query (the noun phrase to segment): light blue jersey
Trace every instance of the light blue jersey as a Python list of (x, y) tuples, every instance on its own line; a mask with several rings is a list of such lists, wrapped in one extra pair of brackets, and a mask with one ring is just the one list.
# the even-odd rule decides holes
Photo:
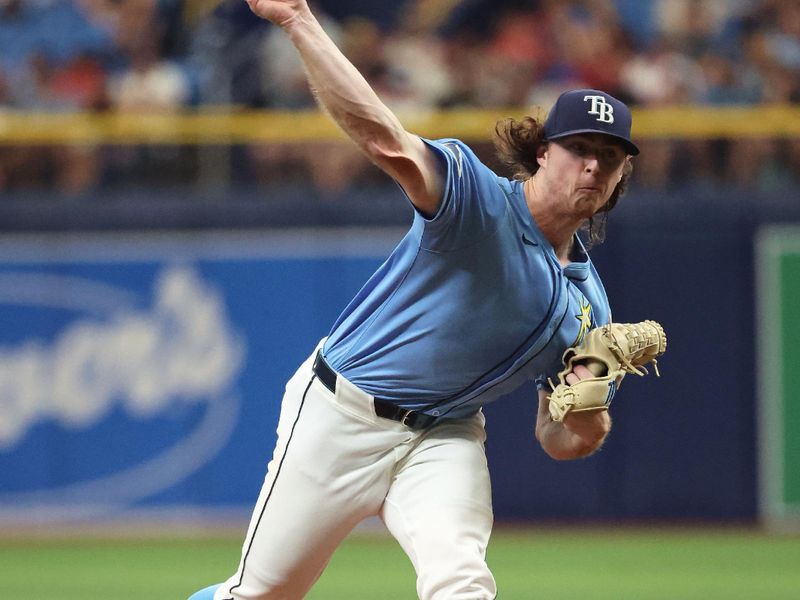
[(447, 173), (442, 204), (434, 218), (428, 220), (417, 212), (411, 230), (338, 318), (325, 344), (322, 354), (333, 368), (365, 392), (408, 408), (437, 416), (464, 417), (529, 380), (545, 381), (561, 369), (561, 356), (566, 348), (580, 341), (590, 328), (610, 322), (610, 311), (607, 296), (598, 275), (579, 241), (581, 259), (562, 269), (550, 243), (544, 237), (529, 212), (521, 184), (498, 176), (480, 161), (466, 145), (453, 138), (426, 143), (441, 157)]

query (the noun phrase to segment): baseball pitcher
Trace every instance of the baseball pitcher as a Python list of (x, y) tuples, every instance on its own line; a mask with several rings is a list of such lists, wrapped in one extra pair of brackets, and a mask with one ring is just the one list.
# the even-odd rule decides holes
[(587, 227), (590, 240), (600, 238), (603, 220), (595, 217), (614, 208), (625, 189), (638, 148), (630, 139), (631, 113), (622, 102), (600, 90), (569, 90), (559, 97), (544, 122), (532, 117), (498, 122), (495, 139), (498, 154), (516, 173), (512, 180), (493, 173), (464, 143), (456, 139), (427, 140), (408, 132), (321, 28), (304, 0), (247, 0), (253, 12), (283, 29), (299, 51), (318, 101), (361, 151), (400, 185), (410, 206), (411, 224), (406, 236), (360, 291), (286, 385), (274, 453), (244, 541), (239, 566), (227, 581), (196, 593), (192, 600), (302, 599), (321, 574), (337, 546), (361, 520), (378, 515), (408, 555), (417, 573), (417, 593), (422, 600), (491, 600), (498, 592), (485, 558), (493, 520), (482, 408), (530, 379), (537, 381), (539, 406), (535, 434), (545, 452), (559, 461), (588, 456), (600, 447), (611, 429), (609, 406), (625, 376), (639, 373), (666, 350), (666, 336), (654, 321), (631, 324), (613, 323), (604, 287), (577, 232)]

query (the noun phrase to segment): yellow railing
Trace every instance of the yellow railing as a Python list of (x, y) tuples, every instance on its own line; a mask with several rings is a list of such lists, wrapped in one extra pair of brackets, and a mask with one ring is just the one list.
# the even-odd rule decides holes
[[(327, 116), (317, 111), (238, 111), (206, 109), (175, 114), (85, 113), (33, 113), (0, 111), (0, 144), (102, 144), (119, 145), (142, 144), (197, 144), (201, 145), (268, 142), (291, 143), (342, 139), (342, 134)], [(634, 110), (634, 137), (638, 139), (701, 138), (800, 137), (800, 107), (788, 106), (714, 108), (687, 106), (674, 106), (663, 108)], [(519, 118), (527, 113), (520, 109), (500, 109), (488, 110), (459, 109), (401, 114), (400, 119), (409, 130), (429, 138), (456, 137), (467, 140), (488, 140), (497, 119), (508, 116)]]

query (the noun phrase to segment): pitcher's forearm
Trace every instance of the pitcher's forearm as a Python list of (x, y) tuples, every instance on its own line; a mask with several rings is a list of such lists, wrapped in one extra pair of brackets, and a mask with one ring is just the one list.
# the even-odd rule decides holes
[(320, 104), (369, 159), (396, 181), (405, 191), (414, 206), (423, 214), (430, 217), (436, 214), (441, 202), (443, 181), (439, 173), (438, 160), (419, 137), (408, 133), (395, 115), (380, 99), (365, 79), (337, 47), (310, 12), (302, 11), (282, 26), (298, 50), (304, 62), (310, 85)]
[(380, 99), (362, 75), (337, 47), (311, 13), (299, 15), (284, 27), (303, 59), (310, 85), (320, 104), (348, 136), (373, 159), (379, 158), (380, 154), (395, 151), (405, 142), (406, 132), (398, 119)]

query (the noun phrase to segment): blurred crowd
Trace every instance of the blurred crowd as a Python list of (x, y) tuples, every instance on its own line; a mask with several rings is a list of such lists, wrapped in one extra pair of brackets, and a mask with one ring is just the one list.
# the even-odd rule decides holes
[[(312, 6), (327, 31), (391, 107), (399, 111), (465, 107), (547, 107), (564, 88), (599, 87), (636, 106), (800, 104), (800, 0), (407, 0), (391, 3), (377, 2), (368, 10), (357, 0), (317, 0)], [(252, 15), (243, 0), (0, 0), (0, 109), (27, 111), (176, 111), (186, 107), (217, 106), (294, 109), (315, 106), (299, 60), (285, 35)], [(111, 185), (163, 180), (168, 183), (197, 177), (204, 164), (196, 147), (83, 147), (0, 147), (0, 189), (46, 188), (73, 194)], [(745, 140), (645, 140), (635, 180), (646, 185), (668, 186), (689, 177), (703, 181), (768, 186), (796, 179), (800, 170), (800, 139), (749, 138)], [(238, 165), (227, 176), (255, 184), (293, 175), (312, 178), (321, 187), (342, 188), (370, 171), (350, 147), (328, 152), (316, 145), (272, 144), (238, 149), (226, 156)]]

